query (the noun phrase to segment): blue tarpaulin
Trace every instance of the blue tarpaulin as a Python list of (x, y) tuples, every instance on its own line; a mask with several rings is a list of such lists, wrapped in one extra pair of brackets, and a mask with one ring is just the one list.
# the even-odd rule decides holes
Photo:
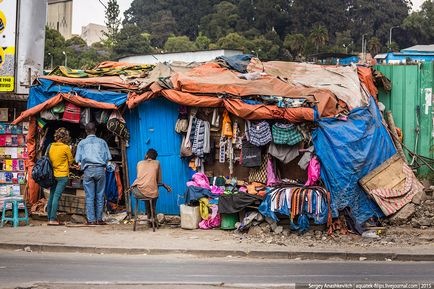
[(118, 107), (126, 102), (127, 98), (127, 93), (114, 92), (110, 91), (102, 91), (94, 89), (88, 89), (69, 86), (65, 85), (61, 85), (56, 83), (51, 80), (41, 78), (37, 80), (41, 84), (32, 86), (30, 89), (29, 97), (27, 103), (27, 110), (38, 105), (57, 95), (59, 93), (65, 93), (74, 92), (78, 94), (79, 96), (90, 99), (100, 102), (113, 104)]
[(221, 56), (216, 58), (216, 60), (221, 60), (225, 61), (230, 68), (235, 70), (241, 73), (247, 73), (247, 67), (253, 55), (247, 54), (238, 54), (240, 55), (228, 56)]
[(321, 177), (331, 194), (333, 216), (336, 217), (340, 209), (350, 207), (356, 220), (360, 225), (371, 217), (383, 217), (381, 210), (360, 186), (358, 181), (396, 153), (392, 140), (382, 122), (382, 117), (372, 97), (368, 107), (357, 108), (351, 111), (347, 121), (340, 120), (335, 118), (324, 118), (317, 120), (319, 127), (313, 131), (313, 139), (315, 150), (321, 162)]

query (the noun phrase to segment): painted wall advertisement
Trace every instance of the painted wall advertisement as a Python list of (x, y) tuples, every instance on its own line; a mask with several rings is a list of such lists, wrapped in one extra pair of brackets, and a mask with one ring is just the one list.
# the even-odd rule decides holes
[(15, 75), (15, 51), (16, 29), (17, 5), (17, 0), (0, 0), (0, 92), (10, 92), (14, 91)]

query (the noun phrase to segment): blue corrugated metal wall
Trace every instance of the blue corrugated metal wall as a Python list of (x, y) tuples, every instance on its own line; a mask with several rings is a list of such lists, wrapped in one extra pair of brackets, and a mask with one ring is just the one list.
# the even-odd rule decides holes
[[(186, 182), (189, 176), (188, 165), (185, 161), (181, 160), (179, 151), (182, 139), (180, 135), (176, 133), (174, 129), (178, 115), (178, 106), (170, 102), (163, 98), (158, 98), (141, 104), (133, 110), (126, 113), (126, 117), (127, 125), (130, 131), (131, 137), (127, 151), (128, 164), (130, 183), (133, 183), (136, 177), (136, 165), (138, 161), (143, 160), (146, 151), (150, 148), (156, 149), (158, 153), (158, 159), (161, 163), (162, 169), (163, 182), (171, 186), (173, 190), (170, 194), (163, 187), (159, 191), (159, 197), (157, 205), (157, 212), (168, 214), (179, 214), (178, 196), (184, 194), (186, 187)], [(144, 211), (144, 205), (140, 203), (139, 210)]]

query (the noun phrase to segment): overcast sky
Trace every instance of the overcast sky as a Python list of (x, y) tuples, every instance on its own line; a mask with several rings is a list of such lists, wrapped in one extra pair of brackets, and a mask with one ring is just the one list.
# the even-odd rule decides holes
[[(73, 0), (73, 28), (72, 30), (73, 34), (81, 34), (81, 27), (91, 23), (101, 24), (104, 25), (104, 7), (100, 4), (99, 0)], [(118, 0), (121, 12), (121, 16), (123, 17), (123, 12), (130, 7), (130, 5), (133, 0)], [(425, 0), (412, 0), (414, 7), (412, 8), (416, 11)], [(107, 3), (107, 0), (101, 0), (102, 2)]]

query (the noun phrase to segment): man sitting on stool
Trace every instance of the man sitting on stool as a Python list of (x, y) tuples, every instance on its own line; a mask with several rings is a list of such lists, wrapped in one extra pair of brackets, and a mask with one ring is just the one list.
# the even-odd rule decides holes
[[(156, 208), (156, 205), (159, 194), (158, 190), (158, 186), (163, 186), (168, 192), (172, 192), (171, 187), (163, 183), (162, 182), (162, 174), (161, 169), (160, 162), (156, 160), (158, 154), (155, 149), (149, 149), (145, 156), (145, 160), (138, 162), (137, 167), (137, 177), (132, 186), (137, 188), (137, 190), (133, 190), (135, 197), (139, 199), (142, 198), (148, 198), (152, 199), (153, 208)], [(151, 220), (150, 201), (145, 201), (148, 220)], [(154, 210), (154, 220), (156, 220), (155, 209)]]

